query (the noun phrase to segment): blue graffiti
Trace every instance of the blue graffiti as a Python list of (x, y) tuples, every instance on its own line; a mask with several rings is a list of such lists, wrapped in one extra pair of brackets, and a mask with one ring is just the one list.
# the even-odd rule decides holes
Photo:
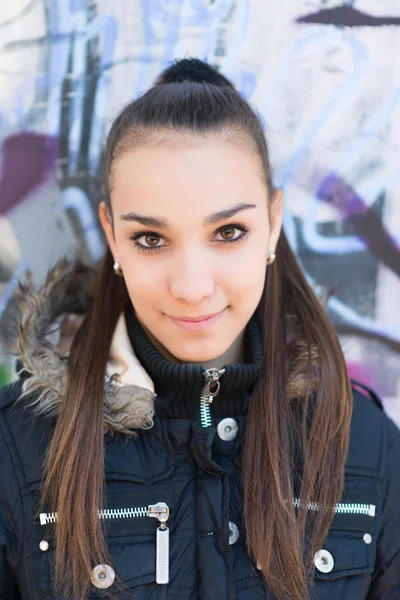
[(85, 193), (79, 187), (70, 187), (63, 191), (63, 199), (65, 209), (72, 209), (76, 214), (81, 225), (85, 241), (92, 260), (96, 262), (100, 260), (104, 253), (104, 245), (99, 233), (97, 223), (94, 216), (91, 204)]
[(24, 275), (29, 265), (29, 264), (26, 258), (23, 258), (20, 263), (15, 270), (11, 278), (8, 282), (3, 293), (0, 298), (0, 319), (1, 319), (8, 304), (17, 287), (19, 282)]
[[(335, 91), (317, 116), (312, 120), (303, 136), (289, 157), (283, 169), (283, 179), (280, 183), (283, 187), (289, 182), (304, 156), (305, 156), (322, 127), (332, 115), (340, 109), (349, 99), (350, 95), (356, 93), (356, 84), (367, 74), (368, 58), (368, 53), (364, 44), (351, 38), (348, 41), (352, 49), (354, 61), (354, 68)], [(328, 35), (326, 40), (328, 42)]]
[(88, 40), (94, 37), (102, 35), (102, 51), (100, 55), (100, 77), (97, 83), (96, 97), (94, 107), (89, 148), (89, 173), (94, 174), (97, 170), (99, 165), (100, 151), (104, 136), (104, 116), (106, 113), (106, 109), (110, 84), (110, 76), (106, 70), (107, 66), (111, 64), (114, 56), (118, 32), (118, 28), (116, 20), (109, 16), (99, 16), (91, 22), (88, 28)]

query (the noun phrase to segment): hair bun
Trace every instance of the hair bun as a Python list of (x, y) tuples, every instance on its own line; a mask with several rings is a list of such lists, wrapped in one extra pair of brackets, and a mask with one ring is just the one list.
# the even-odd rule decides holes
[(186, 81), (190, 81), (200, 83), (208, 83), (217, 86), (234, 88), (230, 81), (226, 78), (214, 67), (205, 62), (195, 58), (176, 60), (173, 64), (162, 72), (156, 81), (156, 85), (160, 85), (172, 83), (180, 83)]

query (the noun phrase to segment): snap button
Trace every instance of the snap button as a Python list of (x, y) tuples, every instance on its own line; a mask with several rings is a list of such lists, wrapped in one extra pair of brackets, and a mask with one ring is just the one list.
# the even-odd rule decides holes
[(239, 538), (240, 532), (239, 534), (239, 529), (235, 523), (231, 522), (229, 522), (229, 545), (236, 543)]
[(316, 567), (320, 572), (324, 573), (328, 573), (332, 571), (334, 567), (334, 559), (332, 555), (329, 551), (325, 549), (321, 549), (315, 554), (314, 559), (314, 563)]
[(372, 537), (369, 533), (365, 533), (363, 537), (363, 541), (367, 544), (370, 544), (372, 541)]
[(47, 551), (49, 548), (49, 544), (46, 540), (42, 540), (39, 544), (39, 547), (41, 551)]
[(225, 418), (218, 424), (217, 431), (220, 438), (224, 441), (229, 441), (233, 440), (236, 436), (238, 432), (238, 425), (236, 421), (232, 418)]
[(94, 586), (100, 589), (104, 589), (110, 587), (114, 583), (115, 577), (115, 572), (109, 565), (101, 564), (93, 568), (91, 576), (91, 580)]

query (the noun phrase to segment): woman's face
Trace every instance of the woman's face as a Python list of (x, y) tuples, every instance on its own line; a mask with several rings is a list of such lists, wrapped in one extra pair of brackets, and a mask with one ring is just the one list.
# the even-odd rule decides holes
[(279, 192), (269, 200), (257, 158), (247, 150), (216, 137), (205, 140), (194, 137), (184, 140), (174, 140), (135, 149), (122, 155), (115, 164), (111, 201), (114, 221), (114, 231), (104, 202), (100, 207), (100, 217), (115, 261), (119, 262), (136, 315), (144, 328), (170, 355), (183, 362), (207, 362), (224, 354), (239, 337), (257, 307), (263, 291), (268, 254), (275, 249), (281, 226), (281, 198)]

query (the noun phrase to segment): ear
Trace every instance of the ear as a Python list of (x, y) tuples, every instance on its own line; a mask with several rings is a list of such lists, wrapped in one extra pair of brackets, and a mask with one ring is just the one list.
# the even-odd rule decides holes
[(99, 218), (110, 248), (112, 254), (115, 262), (119, 262), (116, 246), (115, 240), (112, 220), (112, 216), (108, 207), (105, 201), (102, 201), (99, 205)]
[(269, 201), (270, 203), (269, 209), (270, 217), (270, 228), (269, 251), (275, 253), (276, 247), (278, 241), (282, 226), (283, 206), (283, 197), (282, 193), (280, 189), (275, 189)]

